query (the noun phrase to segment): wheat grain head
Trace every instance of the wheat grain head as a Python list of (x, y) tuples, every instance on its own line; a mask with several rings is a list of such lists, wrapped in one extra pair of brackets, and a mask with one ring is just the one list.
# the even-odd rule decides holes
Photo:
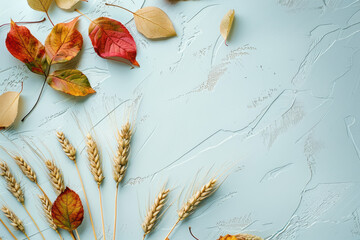
[(54, 189), (57, 194), (60, 194), (65, 190), (65, 186), (63, 176), (61, 171), (56, 165), (54, 161), (47, 160), (46, 159), (45, 164), (48, 170), (48, 174), (51, 182)]
[(62, 132), (57, 132), (57, 135), (56, 133), (59, 142), (61, 145), (63, 150), (68, 157), (68, 158), (74, 162), (76, 162), (76, 150), (65, 136), (66, 135)]
[(25, 233), (25, 229), (23, 224), (22, 222), (13, 211), (11, 211), (8, 207), (4, 206), (3, 205), (2, 209), (1, 209), (4, 214), (9, 220), (10, 221), (12, 226), (16, 229), (24, 233)]
[(90, 164), (90, 168), (91, 172), (94, 177), (94, 178), (97, 183), (99, 187), (104, 179), (104, 177), (101, 164), (100, 157), (97, 145), (95, 141), (90, 134), (88, 134), (86, 143), (87, 147), (88, 159)]
[(47, 221), (49, 225), (53, 230), (57, 231), (57, 227), (54, 222), (52, 216), (51, 212), (52, 208), (52, 204), (50, 200), (45, 196), (43, 195), (39, 195), (39, 198), (41, 202), (43, 209), (44, 214)]
[(37, 183), (37, 177), (35, 172), (29, 164), (20, 156), (13, 156), (13, 160), (14, 159), (16, 163), (19, 167), (23, 174), (31, 181), (35, 183)]
[(0, 175), (3, 176), (6, 181), (8, 189), (12, 194), (20, 203), (24, 204), (25, 199), (24, 198), (24, 194), (20, 185), (12, 174), (10, 170), (8, 165), (4, 162), (0, 161)]

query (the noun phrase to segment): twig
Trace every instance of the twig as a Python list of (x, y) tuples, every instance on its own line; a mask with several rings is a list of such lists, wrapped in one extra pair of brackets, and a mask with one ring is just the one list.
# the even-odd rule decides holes
[[(17, 24), (26, 24), (39, 23), (43, 22), (47, 19), (45, 18), (41, 19), (43, 20), (34, 21), (22, 22), (14, 22)], [(0, 28), (7, 25), (10, 25), (10, 23), (7, 23), (0, 25)]]
[(199, 240), (198, 238), (193, 235), (191, 227), (189, 227), (189, 231), (191, 235), (194, 239)]

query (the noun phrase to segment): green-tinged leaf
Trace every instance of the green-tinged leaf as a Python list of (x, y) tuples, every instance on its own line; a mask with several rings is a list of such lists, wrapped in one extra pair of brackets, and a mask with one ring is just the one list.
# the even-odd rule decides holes
[(74, 96), (85, 96), (92, 93), (95, 93), (95, 91), (91, 86), (89, 82), (87, 77), (80, 71), (78, 70), (71, 69), (69, 70), (58, 70), (49, 75), (47, 79), (47, 83), (54, 89)]

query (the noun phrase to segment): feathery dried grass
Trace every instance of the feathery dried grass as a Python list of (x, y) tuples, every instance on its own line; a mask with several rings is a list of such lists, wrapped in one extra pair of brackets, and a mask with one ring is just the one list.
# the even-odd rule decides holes
[(179, 220), (181, 221), (188, 217), (204, 199), (208, 198), (211, 195), (217, 190), (217, 179), (212, 179), (191, 197), (182, 207), (178, 212)]
[(113, 168), (113, 175), (114, 179), (117, 184), (118, 185), (123, 179), (124, 178), (127, 167), (129, 154), (130, 150), (130, 143), (132, 135), (132, 130), (131, 125), (128, 120), (128, 122), (124, 125), (123, 124), (121, 131), (118, 133), (119, 135), (117, 142), (118, 143), (116, 155), (114, 158)]
[(2, 209), (1, 209), (4, 214), (10, 221), (12, 226), (16, 229), (24, 233), (25, 235), (25, 230), (24, 226), (22, 222), (16, 215), (16, 214), (7, 207), (5, 206), (3, 206)]
[(100, 157), (97, 145), (95, 141), (90, 134), (88, 134), (86, 143), (87, 147), (88, 158), (90, 165), (91, 172), (94, 177), (94, 178), (97, 183), (99, 187), (104, 179), (104, 177), (101, 164)]
[(37, 177), (35, 172), (29, 164), (20, 156), (14, 156), (13, 159), (14, 159), (16, 163), (19, 167), (23, 174), (31, 181), (35, 183), (37, 183)]
[(46, 159), (45, 164), (48, 170), (48, 174), (51, 181), (52, 185), (54, 189), (57, 194), (61, 194), (65, 189), (65, 186), (63, 176), (61, 171), (56, 165), (53, 161), (47, 160)]
[(142, 226), (144, 233), (144, 237), (150, 233), (154, 228), (157, 221), (162, 215), (160, 214), (164, 207), (169, 193), (171, 191), (168, 189), (163, 189), (159, 194), (155, 200), (154, 203), (148, 212), (146, 216), (142, 225)]
[(56, 133), (59, 142), (60, 142), (61, 145), (63, 150), (70, 160), (76, 162), (76, 150), (65, 136), (63, 132), (57, 132), (57, 135)]
[(47, 197), (43, 195), (39, 195), (39, 198), (41, 202), (43, 209), (43, 211), (45, 215), (45, 217), (50, 227), (57, 232), (57, 227), (54, 222), (52, 216), (51, 212), (52, 208), (52, 204), (51, 202)]
[(0, 175), (4, 177), (7, 183), (8, 190), (12, 193), (15, 198), (21, 203), (24, 204), (25, 199), (24, 198), (24, 194), (21, 188), (21, 185), (17, 182), (15, 178), (10, 171), (9, 167), (8, 166), (5, 162), (0, 162)]

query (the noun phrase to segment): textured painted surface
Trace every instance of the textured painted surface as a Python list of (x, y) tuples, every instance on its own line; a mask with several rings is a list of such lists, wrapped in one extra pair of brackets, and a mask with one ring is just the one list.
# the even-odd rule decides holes
[[(199, 171), (199, 178), (203, 179), (209, 169), (213, 173), (233, 167), (221, 188), (198, 212), (177, 228), (171, 239), (191, 239), (187, 229), (189, 225), (200, 239), (216, 239), (220, 234), (245, 232), (261, 236), (267, 239), (327, 239), (360, 239), (360, 127), (359, 123), (360, 79), (360, 0), (227, 0), (185, 1), (172, 4), (166, 1), (117, 0), (111, 2), (135, 10), (143, 5), (155, 5), (163, 9), (172, 20), (179, 36), (163, 41), (149, 41), (137, 32), (131, 15), (119, 9), (106, 7), (103, 0), (93, 0), (78, 7), (93, 19), (102, 16), (112, 17), (124, 23), (133, 35), (138, 47), (138, 58), (141, 68), (129, 69), (129, 66), (100, 58), (94, 51), (87, 36), (88, 20), (81, 17), (79, 28), (84, 37), (84, 47), (79, 61), (70, 63), (86, 74), (97, 93), (89, 98), (79, 100), (57, 92), (47, 87), (38, 107), (24, 123), (19, 123), (1, 135), (1, 144), (14, 149), (7, 139), (16, 143), (38, 172), (40, 184), (50, 193), (51, 199), (55, 197), (45, 175), (42, 163), (29, 152), (22, 140), (34, 141), (45, 154), (49, 155), (40, 140), (48, 147), (65, 172), (66, 184), (83, 196), (72, 163), (63, 155), (55, 137), (55, 130), (63, 130), (79, 150), (79, 163), (83, 177), (89, 180), (86, 185), (98, 235), (102, 235), (97, 190), (89, 170), (84, 149), (84, 138), (74, 118), (74, 114), (81, 123), (81, 128), (86, 131), (94, 124), (101, 147), (106, 177), (103, 187), (107, 237), (112, 234), (114, 186), (111, 176), (111, 155), (115, 146), (114, 135), (115, 128), (124, 122), (131, 109), (137, 109), (136, 126), (129, 169), (119, 195), (118, 239), (140, 239), (142, 235), (140, 224), (146, 205), (167, 180), (174, 190), (171, 197), (174, 202), (153, 235), (148, 239), (162, 239), (176, 220), (177, 199), (183, 188), (190, 185)], [(0, 28), (0, 90), (19, 90), (22, 80), (25, 84), (21, 102), (21, 116), (31, 108), (43, 81), (41, 77), (30, 72), (26, 67), (7, 52), (4, 42), (9, 26)], [(44, 14), (30, 10), (25, 1), (2, 1), (0, 22), (41, 19)], [(9, 163), (23, 183), (30, 208), (49, 240), (57, 237), (41, 218), (36, 188), (22, 176), (14, 164), (4, 153), (1, 157)], [(1, 202), (5, 202), (18, 211), (23, 218), (27, 229), (34, 240), (41, 239), (29, 219), (6, 190), (2, 179), (0, 185)], [(219, 32), (219, 25), (224, 13), (233, 8), (237, 11), (234, 27), (226, 48)], [(39, 40), (44, 41), (51, 28), (49, 21), (36, 25), (28, 25)], [(52, 6), (49, 13), (56, 23), (76, 17), (76, 13), (62, 11)], [(91, 239), (92, 234), (88, 217), (80, 228), (81, 239)], [(0, 227), (0, 236), (10, 238)]]

